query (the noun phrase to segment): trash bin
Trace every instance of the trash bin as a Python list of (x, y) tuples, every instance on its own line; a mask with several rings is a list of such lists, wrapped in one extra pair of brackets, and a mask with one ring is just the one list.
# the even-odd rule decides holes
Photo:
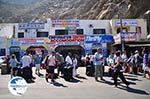
[(7, 74), (8, 72), (7, 64), (1, 64), (1, 72), (2, 76), (3, 74)]

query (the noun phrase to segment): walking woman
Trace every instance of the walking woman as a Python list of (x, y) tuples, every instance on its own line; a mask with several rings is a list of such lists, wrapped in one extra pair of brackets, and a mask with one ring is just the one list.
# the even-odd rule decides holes
[(17, 60), (15, 55), (13, 54), (10, 60), (9, 59), (9, 63), (11, 68), (11, 79), (13, 76), (17, 76), (18, 70), (17, 64), (19, 63)]
[(116, 88), (117, 86), (117, 81), (118, 75), (122, 81), (127, 85), (127, 88), (129, 86), (129, 82), (127, 82), (123, 74), (123, 70), (122, 65), (123, 67), (123, 62), (120, 55), (121, 53), (122, 52), (118, 51), (116, 53), (115, 63), (114, 68), (114, 83)]
[(38, 53), (35, 58), (34, 62), (36, 67), (35, 73), (39, 76), (41, 75), (40, 71), (41, 65), (41, 57), (39, 53)]

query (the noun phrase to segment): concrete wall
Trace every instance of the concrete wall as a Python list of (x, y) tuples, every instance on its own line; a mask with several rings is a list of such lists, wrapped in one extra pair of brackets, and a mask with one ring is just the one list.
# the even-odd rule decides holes
[[(137, 31), (136, 32), (136, 27), (141, 27), (141, 33), (138, 40), (141, 40), (146, 39), (147, 33), (147, 23), (145, 19), (122, 19), (122, 25), (122, 26), (127, 28), (128, 30), (128, 32), (132, 32), (136, 33)], [(118, 35), (117, 34), (116, 30), (117, 32), (117, 28), (121, 27), (119, 26), (121, 25), (116, 25), (116, 21), (117, 22), (121, 21), (121, 20), (117, 19), (112, 19), (110, 22), (111, 27), (112, 31), (113, 36), (114, 35)], [(135, 21), (136, 23), (135, 25), (134, 23)], [(133, 24), (131, 23), (132, 21), (133, 23)], [(125, 23), (126, 21), (126, 25)]]
[[(93, 29), (106, 29), (106, 34), (110, 34), (110, 29), (111, 31), (110, 27), (109, 20), (79, 20), (79, 27), (76, 28), (79, 29), (84, 29), (84, 34), (87, 35), (92, 35), (93, 33)], [(58, 29), (65, 29), (65, 27), (58, 27), (60, 28), (56, 27), (58, 28), (52, 27), (50, 29), (50, 35), (55, 35), (55, 30)], [(90, 23), (93, 27), (89, 27)]]
[(12, 37), (13, 33), (13, 26), (16, 24), (12, 23), (2, 23), (4, 24), (0, 24), (0, 37), (8, 37), (8, 38)]

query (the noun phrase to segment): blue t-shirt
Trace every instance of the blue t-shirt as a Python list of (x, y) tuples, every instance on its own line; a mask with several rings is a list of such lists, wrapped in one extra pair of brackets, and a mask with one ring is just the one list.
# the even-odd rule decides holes
[(11, 67), (13, 68), (17, 67), (17, 63), (18, 63), (16, 59), (10, 59), (10, 61), (9, 62)]
[(34, 63), (36, 64), (40, 64), (41, 62), (41, 57), (40, 56), (36, 56)]
[(104, 58), (102, 54), (100, 53), (95, 52), (97, 53), (95, 53), (94, 64), (95, 66), (100, 65), (104, 64), (103, 63), (103, 58)]

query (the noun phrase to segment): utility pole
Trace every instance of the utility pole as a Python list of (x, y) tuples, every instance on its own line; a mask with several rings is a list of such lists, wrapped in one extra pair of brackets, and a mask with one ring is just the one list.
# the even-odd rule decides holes
[(121, 49), (123, 53), (125, 49), (124, 43), (124, 39), (123, 26), (123, 21), (121, 15), (121, 13), (119, 17), (120, 19), (120, 30), (121, 42)]

